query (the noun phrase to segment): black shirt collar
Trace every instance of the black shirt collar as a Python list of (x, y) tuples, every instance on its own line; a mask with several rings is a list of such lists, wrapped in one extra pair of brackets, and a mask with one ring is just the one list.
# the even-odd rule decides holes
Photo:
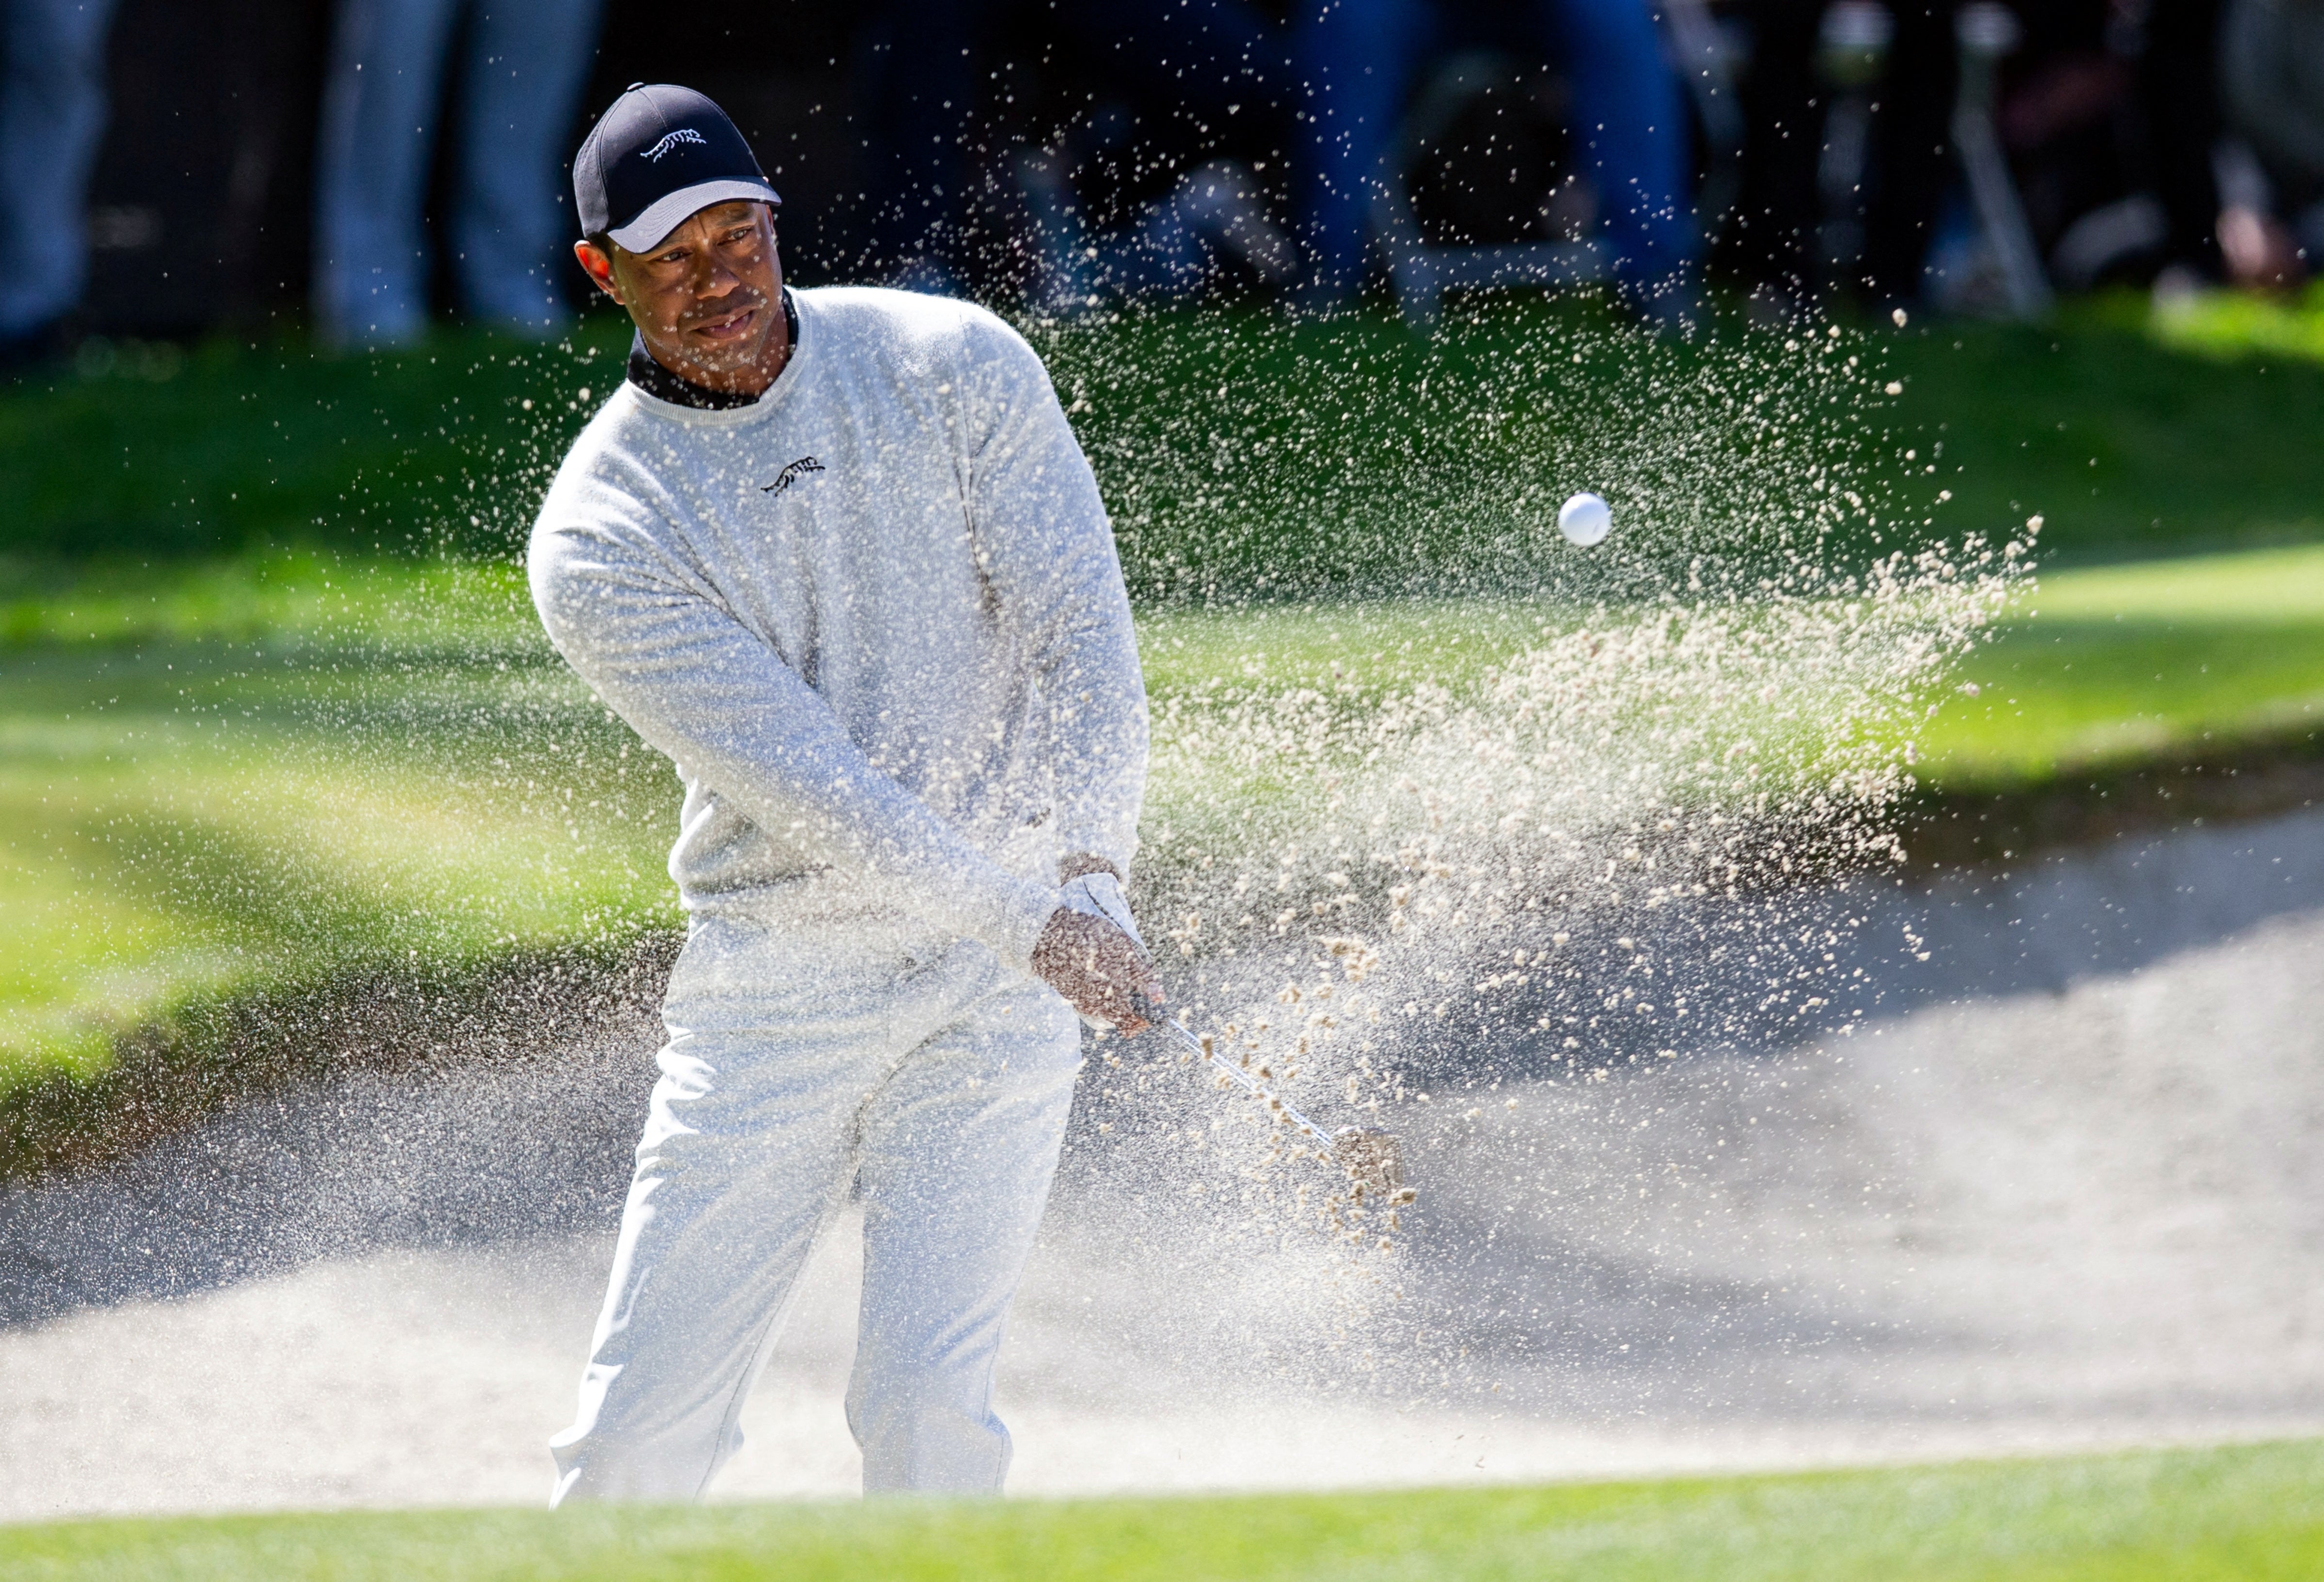
[[(626, 369), (626, 379), (647, 393), (677, 405), (706, 410), (727, 410), (753, 404), (763, 395), (715, 391), (681, 377), (658, 362), (650, 353), (641, 335), (634, 335)], [(798, 344), (798, 319), (788, 285), (780, 292), (789, 343), (795, 354)]]

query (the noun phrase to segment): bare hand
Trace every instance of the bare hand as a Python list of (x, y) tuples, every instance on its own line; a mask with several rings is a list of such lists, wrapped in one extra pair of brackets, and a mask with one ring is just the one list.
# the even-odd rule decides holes
[(1129, 936), (1105, 919), (1061, 907), (1051, 915), (1031, 957), (1034, 972), (1082, 1014), (1110, 1023), (1127, 1036), (1143, 1032), (1150, 1023), (1143, 1009), (1166, 998), (1148, 960)]

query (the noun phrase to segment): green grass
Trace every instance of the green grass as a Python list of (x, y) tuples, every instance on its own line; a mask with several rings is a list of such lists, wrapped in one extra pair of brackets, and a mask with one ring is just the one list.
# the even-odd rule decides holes
[(555, 659), (532, 624), (521, 576), (508, 567), (380, 563), (338, 566), (294, 558), (204, 567), (191, 578), (120, 582), (0, 613), (0, 623), (49, 634), (0, 656), (0, 1090), (45, 1071), (100, 1072), (123, 1034), (222, 996), (398, 966), (438, 975), (516, 952), (621, 943), (677, 918), (661, 863), (670, 837), (676, 777), (617, 728)]
[(1597, 488), (1672, 561), (1704, 551), (1731, 561), (1769, 552), (1775, 523), (1810, 522), (1845, 488), (1861, 502), (1825, 521), (1845, 558), (1934, 534), (2004, 533), (2041, 512), (2052, 558), (2101, 560), (2324, 535), (2324, 457), (2314, 415), (2324, 409), (2324, 292), (2296, 308), (2209, 298), (2159, 319), (2135, 297), (2079, 302), (2040, 328), (1938, 322), (1817, 338), (1748, 331), (1731, 320), (1704, 344), (1644, 343), (1582, 302), (1489, 301), (1424, 341), (1382, 316), (1284, 330), (1250, 316), (1162, 317), (1042, 340), (1115, 510), (1134, 587), (1148, 594), (1424, 585), (1520, 591), (1539, 577), (1544, 527), (1572, 489)]
[(565, 1513), (446, 1512), (132, 1520), (0, 1528), (0, 1568), (23, 1582), (224, 1578), (436, 1579), (792, 1578), (803, 1582), (952, 1582), (973, 1578), (1367, 1582), (1427, 1578), (1431, 1582), (2272, 1582), (2324, 1572), (2324, 1445), (2301, 1442), (2226, 1448), (1818, 1474), (1517, 1488), (1198, 1499), (587, 1508)]
[(2209, 292), (2160, 306), (2153, 315), (2150, 333), (2164, 347), (2228, 361), (2256, 356), (2324, 363), (2324, 282), (2311, 283), (2300, 297), (2288, 299), (2248, 293)]
[(2259, 742), (2312, 743), (2324, 722), (2324, 545), (2074, 569), (2044, 577), (1995, 642), (1964, 664), (1960, 679), (1979, 689), (1975, 698), (1958, 697), (1923, 735), (1925, 779), (1942, 790), (1962, 792), (2038, 786), (2074, 773), (2146, 762), (2172, 767)]
[(420, 350), (374, 356), (330, 356), (301, 342), (212, 340), (187, 354), (142, 355), (92, 376), (71, 372), (0, 392), (0, 474), (11, 481), (10, 513), (0, 532), (0, 552), (30, 560), (213, 554), (263, 545), (310, 544), (341, 554), (408, 554), (447, 548), (503, 549), (519, 540), (569, 437), (579, 426), (578, 391), (604, 393), (620, 375), (621, 341), (602, 320), (594, 334), (556, 347), (529, 346), (470, 331), (442, 331)]
[[(2211, 752), (2301, 737), (2324, 726), (2324, 543), (2067, 568), (2017, 595), (1991, 642), (1962, 662), (1956, 680), (1977, 690), (1953, 692), (1917, 735), (1921, 779), (1949, 794), (2022, 789), (2138, 761), (2177, 763)], [(1478, 597), (1147, 612), (1139, 617), (1149, 687), (1159, 698), (1193, 694), (1213, 678), (1276, 686), (1405, 688), (1426, 680), (1458, 689), (1535, 641), (1543, 615), (1571, 616), (1540, 602)]]
[(2157, 317), (2138, 295), (2070, 304), (2052, 327), (1915, 326), (1887, 343), (1890, 364), (1908, 387), (1895, 412), (1896, 443), (1946, 441), (1943, 466), (1956, 481), (1950, 519), (1956, 530), (2044, 513), (2046, 551), (2053, 561), (2117, 560), (2324, 537), (2324, 448), (2318, 444), (2324, 378), (2324, 295), (2300, 308), (2271, 307), (2231, 295), (2203, 299), (2175, 315)]

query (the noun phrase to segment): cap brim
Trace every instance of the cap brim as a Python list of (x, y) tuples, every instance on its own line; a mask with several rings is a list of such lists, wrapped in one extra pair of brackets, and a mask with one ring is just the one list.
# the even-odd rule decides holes
[(762, 201), (779, 207), (781, 200), (771, 186), (761, 180), (727, 179), (705, 182), (669, 192), (648, 207), (629, 224), (608, 233), (613, 240), (626, 250), (637, 254), (655, 247), (690, 216), (704, 208), (718, 203), (740, 200)]

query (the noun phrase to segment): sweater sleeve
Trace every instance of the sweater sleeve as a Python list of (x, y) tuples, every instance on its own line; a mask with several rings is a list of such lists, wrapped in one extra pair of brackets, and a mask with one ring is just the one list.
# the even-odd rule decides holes
[(971, 417), (971, 515), (980, 562), (1001, 606), (1030, 656), (1046, 712), (1045, 733), (1056, 782), (1059, 851), (1102, 856), (1126, 877), (1135, 853), (1148, 756), (1148, 717), (1136, 639), (1111, 527), (1093, 474), (1038, 356), (1020, 337), (998, 319), (980, 314), (967, 324), (968, 388), (977, 402)]
[(1013, 877), (865, 757), (825, 703), (772, 648), (739, 621), (689, 569), (609, 509), (598, 511), (554, 489), (530, 546), (529, 572), (534, 600), (554, 646), (581, 677), (650, 745), (687, 767), (755, 823), (836, 866), (856, 870), (889, 884), (915, 915), (992, 948), (1001, 960), (1022, 972), (1059, 897), (1056, 888)]

